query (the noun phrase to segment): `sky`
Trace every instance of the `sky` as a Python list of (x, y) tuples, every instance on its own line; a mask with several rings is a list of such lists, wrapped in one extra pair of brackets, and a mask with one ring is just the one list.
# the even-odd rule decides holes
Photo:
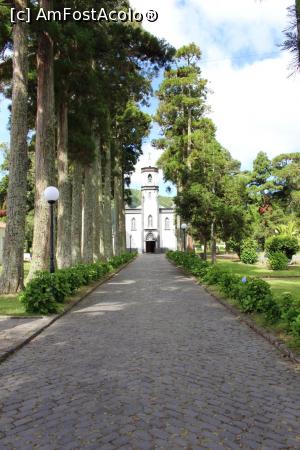
[[(294, 152), (299, 151), (300, 133), (300, 75), (289, 77), (291, 57), (289, 53), (281, 51), (279, 47), (285, 37), (282, 32), (288, 24), (287, 8), (294, 0), (150, 0), (131, 0), (131, 5), (138, 11), (144, 13), (150, 9), (157, 11), (158, 19), (155, 23), (143, 22), (144, 27), (153, 34), (164, 39), (177, 48), (193, 41), (200, 46), (202, 53), (202, 60), (200, 64), (202, 76), (208, 80), (211, 92), (208, 98), (208, 103), (211, 107), (210, 115), (217, 127), (217, 138), (222, 145), (230, 151), (233, 157), (241, 161), (243, 169), (250, 169), (256, 154), (261, 150), (266, 152), (271, 158), (281, 153)], [(161, 153), (151, 147), (151, 139), (157, 136), (158, 130), (154, 125), (149, 139), (144, 143), (144, 154), (137, 165), (135, 173), (132, 177), (132, 186), (137, 187), (140, 183), (140, 168), (149, 164), (149, 154), (153, 165)], [(0, 142), (8, 141), (7, 120), (8, 116), (6, 103), (0, 101)], [(154, 98), (148, 112), (153, 113), (157, 104)], [(165, 194), (165, 186), (162, 182), (162, 174), (160, 174), (161, 194)], [(162, 78), (154, 80), (156, 89)]]
[[(300, 151), (300, 74), (289, 78), (291, 57), (289, 53), (281, 51), (279, 46), (284, 39), (283, 31), (288, 25), (287, 7), (292, 4), (293, 0), (162, 0), (131, 0), (131, 4), (139, 11), (146, 12), (151, 4), (151, 9), (158, 11), (158, 19), (155, 23), (143, 22), (145, 28), (160, 38), (164, 38), (176, 48), (194, 41), (202, 50), (202, 60), (199, 65), (202, 69), (202, 76), (208, 80), (211, 93), (207, 99), (211, 109), (210, 115), (217, 127), (217, 138), (222, 145), (229, 150), (233, 157), (242, 162), (242, 169), (250, 169), (257, 153), (262, 150), (266, 152), (271, 158), (281, 153)], [(145, 145), (145, 155), (137, 167), (137, 171), (131, 179), (136, 184), (140, 182), (139, 170), (148, 160), (151, 147), (148, 141)], [(154, 163), (159, 154), (156, 150), (152, 150)], [(150, 136), (155, 137), (156, 129)]]

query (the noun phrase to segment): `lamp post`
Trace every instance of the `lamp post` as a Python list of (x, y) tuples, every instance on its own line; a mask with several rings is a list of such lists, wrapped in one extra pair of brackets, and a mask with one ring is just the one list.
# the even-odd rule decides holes
[(54, 252), (54, 205), (57, 200), (58, 200), (59, 196), (59, 192), (57, 188), (52, 186), (48, 186), (44, 191), (44, 197), (48, 203), (50, 207), (50, 273), (55, 273)]
[(181, 226), (181, 228), (183, 232), (183, 237), (184, 249), (184, 253), (186, 250), (186, 233), (187, 225), (186, 223), (182, 223)]
[(130, 254), (131, 252), (131, 244), (132, 240), (132, 236), (130, 233)]

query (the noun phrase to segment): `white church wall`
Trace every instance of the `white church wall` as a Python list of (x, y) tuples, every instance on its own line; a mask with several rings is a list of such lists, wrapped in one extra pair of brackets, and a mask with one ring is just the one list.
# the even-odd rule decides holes
[(125, 218), (126, 220), (126, 248), (129, 249), (136, 250), (141, 254), (143, 246), (142, 241), (142, 215), (140, 211), (126, 210)]
[(160, 232), (160, 246), (163, 251), (167, 249), (172, 250), (176, 250), (177, 246), (177, 243), (175, 231), (175, 215), (172, 210), (168, 210), (160, 209), (160, 226), (159, 224)]
[(154, 189), (144, 190), (142, 192), (143, 199), (144, 221), (144, 230), (152, 231), (153, 230), (158, 229), (159, 225), (158, 214), (158, 190)]

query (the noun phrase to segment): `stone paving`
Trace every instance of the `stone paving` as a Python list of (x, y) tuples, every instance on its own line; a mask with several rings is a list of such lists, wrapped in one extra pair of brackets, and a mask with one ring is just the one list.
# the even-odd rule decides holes
[(7, 352), (23, 343), (25, 340), (33, 335), (52, 321), (52, 317), (41, 317), (19, 318), (12, 317), (0, 316), (0, 359), (5, 356)]
[(201, 288), (167, 261), (163, 255), (145, 255), (140, 257), (104, 285), (100, 286), (71, 312), (56, 322), (0, 366), (1, 383), (0, 394), (0, 449), (40, 450), (113, 449), (214, 449), (300, 449), (300, 374), (292, 363), (283, 359), (276, 349), (242, 323)]

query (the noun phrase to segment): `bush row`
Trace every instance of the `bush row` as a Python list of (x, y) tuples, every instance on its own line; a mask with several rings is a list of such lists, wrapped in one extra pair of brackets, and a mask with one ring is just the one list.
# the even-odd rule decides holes
[(34, 278), (27, 284), (25, 289), (20, 294), (20, 300), (24, 305), (27, 312), (32, 313), (47, 314), (56, 313), (60, 311), (66, 298), (72, 295), (81, 287), (104, 277), (110, 272), (118, 267), (134, 258), (135, 253), (125, 253), (121, 255), (113, 257), (106, 262), (99, 262), (92, 264), (81, 264), (65, 269), (61, 269), (52, 274), (44, 271), (37, 272)]
[(294, 299), (290, 293), (285, 293), (279, 300), (275, 299), (267, 282), (259, 278), (253, 277), (241, 277), (217, 265), (212, 265), (202, 260), (197, 255), (175, 251), (171, 251), (167, 253), (168, 258), (195, 276), (199, 278), (201, 282), (210, 285), (217, 285), (222, 293), (228, 297), (237, 301), (241, 310), (246, 313), (250, 313), (257, 312), (262, 314), (268, 323), (275, 323), (281, 320), (285, 330), (293, 335), (296, 339), (300, 340), (300, 302)]

